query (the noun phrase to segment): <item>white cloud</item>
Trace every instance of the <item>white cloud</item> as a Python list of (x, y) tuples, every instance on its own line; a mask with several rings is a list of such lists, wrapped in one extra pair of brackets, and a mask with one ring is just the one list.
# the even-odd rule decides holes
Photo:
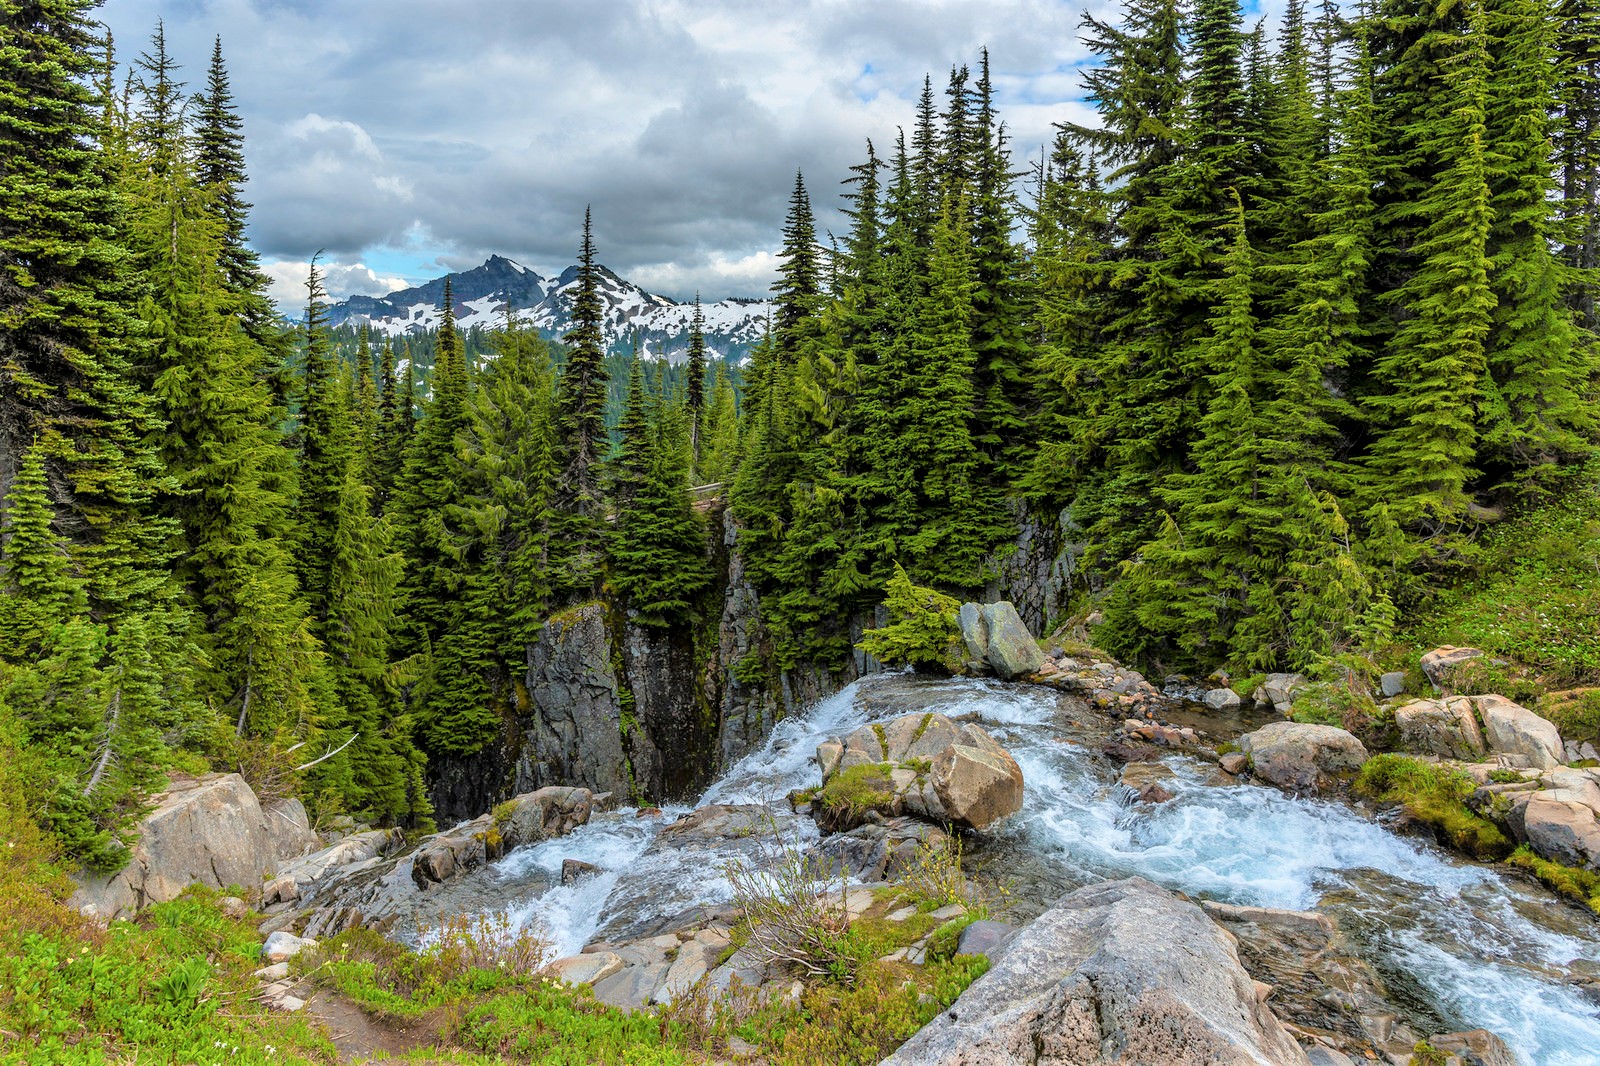
[[(804, 169), (822, 228), (843, 231), (838, 185), (870, 136), (886, 155), (899, 126), (910, 124), (925, 72), (941, 95), (952, 64), (977, 64), (982, 47), (990, 49), (1000, 107), (1020, 157), (1048, 141), (1053, 122), (1083, 116), (1074, 67), (1084, 61), (1079, 5), (1049, 0), (614, 0), (581, 5), (565, 0), (387, 0), (382, 5), (354, 0), (109, 0), (101, 10), (125, 60), (142, 51), (158, 18), (192, 88), (202, 85), (213, 36), (220, 33), (245, 129), (253, 242), (266, 259), (292, 263), (325, 248), (330, 261), (355, 265), (382, 248), (409, 247), (428, 260), (475, 264), (493, 252), (558, 269), (574, 259), (585, 205), (593, 205), (601, 261), (680, 298), (721, 280), (743, 296), (765, 292), (795, 169)], [(1104, 15), (1110, 0), (1087, 4)]]
[[(331, 300), (335, 302), (356, 294), (382, 296), (409, 287), (411, 283), (398, 276), (379, 274), (361, 262), (320, 261), (319, 265), (323, 272), (324, 286)], [(307, 300), (307, 283), (309, 276), (309, 261), (283, 260), (268, 260), (262, 262), (262, 270), (269, 280), (268, 296), (278, 304), (280, 310), (291, 317), (297, 317)]]

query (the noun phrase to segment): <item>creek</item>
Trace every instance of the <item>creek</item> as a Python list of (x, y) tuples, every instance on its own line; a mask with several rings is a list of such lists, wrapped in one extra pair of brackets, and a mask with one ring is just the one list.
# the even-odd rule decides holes
[[(659, 816), (638, 816), (631, 808), (599, 815), (569, 836), (516, 850), (495, 866), (508, 889), (535, 880), (556, 885), (531, 898), (510, 895), (504, 902), (514, 922), (541, 921), (561, 955), (597, 940), (625, 940), (669, 927), (678, 916), (727, 903), (731, 893), (721, 865), (750, 853), (750, 840), (725, 840), (708, 849), (652, 848), (659, 826), (696, 807), (714, 803), (766, 803), (779, 835), (802, 847), (818, 838), (813, 821), (788, 813), (787, 792), (818, 783), (814, 745), (873, 720), (921, 710), (974, 716), (1015, 756), (1026, 777), (1024, 808), (973, 846), (969, 859), (1010, 887), (1018, 918), (1036, 914), (1064, 892), (1096, 880), (1138, 875), (1191, 896), (1255, 906), (1318, 910), (1335, 917), (1363, 958), (1379, 971), (1412, 1026), (1425, 1033), (1483, 1027), (1503, 1036), (1526, 1066), (1586, 1066), (1600, 1061), (1600, 1005), (1569, 981), (1600, 976), (1600, 923), (1544, 890), (1387, 828), (1383, 819), (1340, 803), (1291, 796), (1266, 786), (1209, 783), (1215, 768), (1177, 755), (1166, 760), (1174, 776), (1163, 783), (1175, 797), (1162, 805), (1134, 804), (1069, 698), (1046, 688), (964, 679), (931, 681), (893, 675), (867, 678), (778, 725), (765, 744), (738, 762), (690, 806), (665, 807)], [(594, 863), (603, 873), (560, 887), (561, 862), (569, 857)]]

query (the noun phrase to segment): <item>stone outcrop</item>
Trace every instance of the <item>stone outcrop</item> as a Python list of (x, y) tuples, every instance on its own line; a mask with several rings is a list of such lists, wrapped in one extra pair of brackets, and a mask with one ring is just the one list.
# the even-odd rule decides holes
[(959, 724), (944, 715), (928, 712), (865, 725), (844, 738), (831, 738), (818, 746), (817, 759), (823, 770), (824, 785), (838, 773), (859, 766), (886, 766), (882, 789), (888, 814), (908, 813), (938, 823), (950, 822), (966, 828), (981, 829), (1021, 808), (1023, 789), (1022, 770), (1006, 750), (977, 724)]
[(1093, 885), (1067, 895), (1012, 939), (993, 967), (944, 1011), (884, 1062), (884, 1066), (1008, 1066), (1014, 1064), (1164, 1063), (1170, 1066), (1307, 1066), (1307, 1057), (1262, 999), (1239, 960), (1232, 938), (1195, 906), (1140, 878)]
[(1345, 730), (1333, 726), (1279, 721), (1242, 736), (1238, 740), (1239, 749), (1250, 757), (1252, 772), (1257, 778), (1280, 787), (1297, 791), (1317, 791), (1331, 787), (1359, 769), (1368, 756), (1360, 740)]
[(1483, 756), (1487, 748), (1472, 700), (1467, 697), (1449, 697), (1439, 700), (1415, 700), (1395, 710), (1395, 720), (1403, 741), (1410, 749), (1450, 759), (1473, 760)]
[(221, 889), (233, 884), (252, 889), (315, 838), (305, 820), (304, 808), (297, 802), (270, 804), (265, 811), (248, 783), (238, 774), (213, 775), (177, 781), (167, 791), (151, 798), (155, 808), (143, 819), (126, 867), (110, 876), (86, 877), (73, 897), (73, 904), (105, 918), (132, 914), (152, 904), (173, 899), (192, 883)]

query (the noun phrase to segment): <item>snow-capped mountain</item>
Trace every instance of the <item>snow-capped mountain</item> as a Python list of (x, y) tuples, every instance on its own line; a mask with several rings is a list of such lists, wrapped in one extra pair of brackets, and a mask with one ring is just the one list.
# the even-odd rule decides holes
[[(498, 328), (504, 324), (504, 309), (508, 301), (521, 321), (556, 339), (571, 328), (570, 307), (578, 286), (578, 266), (569, 267), (557, 278), (549, 278), (498, 254), (472, 270), (447, 275), (451, 282), (458, 328)], [(648, 292), (603, 267), (598, 268), (605, 337), (612, 348), (625, 349), (637, 335), (643, 353), (679, 362), (685, 353), (693, 305)], [(382, 297), (354, 296), (329, 308), (330, 325), (367, 323), (373, 330), (393, 336), (435, 328), (441, 318), (445, 277)], [(738, 358), (766, 332), (769, 301), (731, 298), (701, 305), (708, 347), (725, 358)]]

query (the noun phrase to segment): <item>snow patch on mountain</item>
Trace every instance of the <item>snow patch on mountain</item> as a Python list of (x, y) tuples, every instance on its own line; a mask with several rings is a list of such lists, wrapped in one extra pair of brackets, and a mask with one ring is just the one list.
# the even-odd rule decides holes
[[(520, 321), (548, 337), (559, 338), (571, 328), (571, 307), (578, 289), (578, 266), (569, 267), (556, 278), (547, 278), (507, 257), (493, 256), (478, 268), (446, 275), (451, 283), (457, 327), (493, 329), (503, 325), (508, 302)], [(608, 346), (622, 348), (637, 336), (641, 349), (676, 362), (684, 359), (694, 307), (644, 290), (601, 266), (596, 288), (602, 305), (602, 327)], [(382, 297), (357, 296), (329, 307), (330, 324), (365, 324), (375, 332), (395, 336), (435, 329), (442, 318), (444, 276), (419, 286)], [(725, 357), (740, 357), (766, 334), (770, 301), (731, 298), (701, 305), (708, 348)]]

